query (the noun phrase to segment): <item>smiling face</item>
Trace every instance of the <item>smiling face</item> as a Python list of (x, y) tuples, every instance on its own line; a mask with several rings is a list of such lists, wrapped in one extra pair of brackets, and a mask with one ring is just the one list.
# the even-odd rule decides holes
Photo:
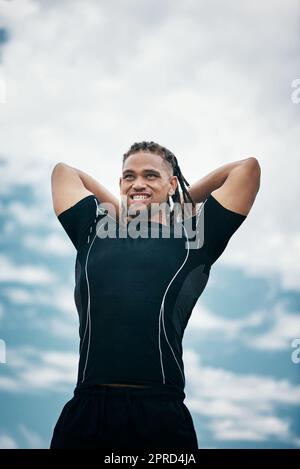
[[(156, 203), (160, 204), (168, 200), (169, 195), (174, 194), (177, 186), (177, 177), (172, 175), (172, 167), (160, 155), (150, 152), (139, 151), (127, 157), (123, 165), (122, 176), (119, 181), (121, 199), (126, 201), (129, 213), (132, 206), (135, 210), (143, 211), (147, 210), (150, 214), (151, 204)], [(134, 216), (132, 210), (130, 217)], [(155, 215), (152, 220), (156, 219)]]

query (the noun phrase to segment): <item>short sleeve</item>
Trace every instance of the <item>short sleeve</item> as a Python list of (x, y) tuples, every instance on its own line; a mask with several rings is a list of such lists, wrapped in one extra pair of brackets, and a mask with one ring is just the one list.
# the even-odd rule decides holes
[(204, 203), (203, 207), (204, 237), (204, 244), (203, 246), (206, 251), (209, 264), (212, 265), (219, 257), (225, 249), (231, 237), (247, 217), (246, 215), (243, 215), (226, 208), (220, 203), (210, 194)]
[(93, 221), (97, 218), (99, 211), (99, 202), (95, 195), (88, 195), (82, 199), (74, 205), (64, 211), (57, 217), (62, 226), (72, 242), (77, 251), (78, 250), (80, 243), (84, 236), (88, 234), (89, 227)]

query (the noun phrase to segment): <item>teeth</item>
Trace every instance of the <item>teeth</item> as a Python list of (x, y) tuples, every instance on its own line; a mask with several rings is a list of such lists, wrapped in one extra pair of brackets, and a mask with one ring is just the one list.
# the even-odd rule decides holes
[(137, 195), (132, 197), (134, 201), (135, 200), (142, 200), (148, 198), (148, 196), (142, 195)]

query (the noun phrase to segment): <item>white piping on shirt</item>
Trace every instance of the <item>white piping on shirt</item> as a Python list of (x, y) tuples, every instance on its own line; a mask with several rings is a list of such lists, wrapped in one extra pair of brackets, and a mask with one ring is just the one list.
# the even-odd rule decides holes
[(190, 250), (189, 247), (189, 242), (186, 230), (183, 224), (182, 225), (184, 229), (186, 238), (188, 245), (188, 251), (186, 256), (182, 264), (173, 277), (169, 283), (165, 291), (161, 305), (159, 319), (159, 337), (158, 335), (159, 343), (160, 359), (163, 378), (163, 384), (165, 384), (165, 377), (163, 364), (162, 359), (162, 355), (160, 339), (160, 320), (162, 316), (162, 320), (164, 331), (165, 337), (170, 348), (173, 354), (175, 360), (178, 366), (182, 376), (184, 384), (185, 384), (184, 374), (183, 373), (177, 360), (174, 352), (168, 340), (165, 328), (164, 319), (164, 303), (167, 292), (171, 285), (173, 281), (185, 264), (188, 258)]
[[(80, 354), (81, 352), (85, 338), (88, 322), (88, 317), (87, 315), (86, 324), (86, 325), (84, 334), (80, 349)], [(98, 212), (98, 203), (95, 197), (94, 199), (93, 199), (96, 205), (96, 211), (95, 215), (96, 217), (94, 221), (94, 223), (96, 223)], [(90, 295), (88, 295), (88, 306), (87, 310), (89, 310), (89, 305)], [(87, 280), (88, 292), (89, 290), (88, 278)], [(88, 237), (87, 243), (89, 243), (90, 234)], [(90, 246), (87, 256), (88, 257), (91, 247)], [(86, 279), (87, 277), (86, 267), (85, 265)], [(91, 234), (92, 227), (90, 227), (90, 232)], [(87, 262), (87, 259), (86, 260)]]
[(91, 328), (90, 307), (90, 293), (89, 282), (87, 272), (87, 267), (88, 259), (90, 252), (92, 246), (97, 236), (98, 232), (101, 228), (104, 223), (104, 219), (103, 222), (99, 227), (90, 245), (87, 256), (85, 265), (85, 269), (86, 279), (88, 290), (88, 298), (87, 315), (85, 331), (81, 346), (80, 351), (81, 352), (84, 342), (86, 334), (87, 328), (88, 325), (89, 327), (89, 332), (88, 345), (85, 364), (82, 377), (82, 383), (85, 379), (85, 375), (88, 361), (90, 346), (91, 332)]
[[(207, 198), (202, 204), (200, 209), (199, 209), (197, 218), (196, 223), (196, 236), (197, 234), (198, 228), (198, 224), (201, 212), (202, 212), (204, 206), (207, 201)], [(197, 243), (197, 248), (199, 248), (199, 243), (200, 241), (198, 236)]]
[[(94, 237), (90, 245), (87, 255), (85, 266), (86, 281), (87, 283), (88, 295), (87, 316), (85, 330), (80, 349), (80, 354), (83, 347), (85, 338), (86, 337), (87, 327), (89, 327), (89, 332), (88, 345), (85, 364), (82, 377), (82, 383), (85, 379), (85, 376), (89, 355), (91, 335), (91, 327), (90, 304), (90, 290), (88, 277), (87, 272), (87, 265), (90, 251), (97, 236), (99, 231), (103, 225), (105, 220), (104, 216), (103, 221), (98, 228)], [(96, 206), (96, 217), (94, 223), (96, 222), (98, 215), (107, 215), (114, 220), (114, 218), (104, 209), (100, 205), (94, 197), (94, 199)], [(89, 234), (87, 243), (89, 243), (90, 234)], [(92, 227), (90, 227), (90, 233), (92, 231)]]

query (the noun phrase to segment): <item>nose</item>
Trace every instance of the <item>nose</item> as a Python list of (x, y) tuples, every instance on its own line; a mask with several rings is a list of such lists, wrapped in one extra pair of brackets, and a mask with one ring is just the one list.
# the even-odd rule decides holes
[(139, 190), (143, 190), (146, 186), (144, 179), (141, 177), (137, 177), (133, 183), (132, 186), (133, 189), (137, 191)]

